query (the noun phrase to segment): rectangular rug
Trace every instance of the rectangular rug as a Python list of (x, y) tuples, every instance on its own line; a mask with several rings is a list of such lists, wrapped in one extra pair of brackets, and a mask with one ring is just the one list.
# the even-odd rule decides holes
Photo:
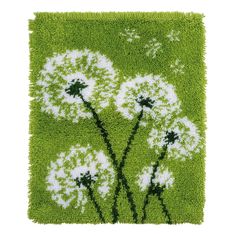
[(30, 103), (30, 169), (28, 217), (37, 223), (101, 223), (172, 224), (185, 223), (200, 224), (203, 220), (205, 165), (205, 88), (206, 84), (204, 59), (205, 33), (202, 14), (189, 13), (36, 13), (35, 19), (30, 21), (30, 95), (32, 99)]

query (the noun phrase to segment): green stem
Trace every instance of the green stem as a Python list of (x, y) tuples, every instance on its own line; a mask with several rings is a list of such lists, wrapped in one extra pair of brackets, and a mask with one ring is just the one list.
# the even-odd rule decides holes
[(100, 119), (94, 108), (92, 106), (90, 102), (86, 101), (81, 93), (79, 93), (79, 96), (83, 102), (86, 108), (92, 113), (93, 117), (95, 120), (96, 125), (100, 131), (103, 138), (104, 142), (105, 143), (110, 156), (112, 160), (113, 164), (116, 169), (118, 169), (118, 162), (116, 158), (116, 155), (113, 150), (112, 146), (110, 142), (108, 133), (106, 129), (104, 128), (104, 124)]
[(149, 184), (148, 190), (145, 197), (142, 209), (143, 211), (143, 215), (141, 221), (141, 223), (144, 223), (146, 219), (147, 215), (146, 210), (147, 205), (148, 207), (149, 201), (149, 197), (152, 193), (154, 191), (152, 191), (154, 187), (154, 185), (153, 181), (155, 177), (155, 174), (159, 165), (159, 157), (156, 162), (153, 166), (153, 169), (150, 181), (150, 186)]
[[(150, 184), (148, 190), (144, 199), (143, 208), (142, 206), (143, 215), (141, 221), (141, 223), (144, 223), (146, 219), (147, 216), (146, 209), (149, 203), (149, 196), (153, 194), (153, 190), (155, 186), (153, 182), (153, 181), (155, 178), (155, 174), (159, 165), (159, 161), (164, 159), (165, 156), (167, 151), (167, 145), (164, 145), (161, 153), (157, 160), (153, 166), (153, 169), (150, 181)], [(161, 192), (163, 191), (157, 191), (156, 193), (161, 204), (162, 210), (165, 215), (165, 216), (167, 219), (167, 223), (170, 224), (172, 223), (170, 216), (170, 215), (161, 195)]]
[(142, 209), (143, 215), (141, 221), (142, 225), (145, 221), (147, 216), (146, 209), (146, 208), (149, 203), (149, 194), (146, 194), (145, 197)]
[(105, 219), (101, 210), (101, 208), (97, 202), (92, 189), (90, 185), (87, 185), (86, 187), (88, 190), (88, 194), (95, 207), (96, 210), (102, 223), (105, 223)]
[(164, 202), (164, 200), (161, 195), (161, 193), (157, 193), (158, 200), (159, 200), (161, 204), (162, 210), (164, 214), (167, 219), (167, 223), (170, 224), (172, 224), (171, 218), (167, 208)]
[(105, 219), (101, 210), (101, 208), (96, 200), (95, 196), (94, 195), (93, 188), (92, 190), (91, 186), (94, 181), (91, 176), (89, 172), (86, 173), (86, 174), (81, 177), (81, 179), (78, 178), (78, 176), (75, 180), (76, 184), (80, 189), (81, 184), (88, 189), (88, 194), (95, 207), (96, 210), (102, 223), (105, 223)]
[[(97, 127), (100, 131), (102, 137), (106, 146), (110, 156), (112, 160), (113, 165), (118, 173), (119, 173), (119, 166), (118, 161), (117, 161), (115, 152), (113, 150), (109, 137), (107, 130), (104, 128), (104, 124), (100, 119), (94, 108), (92, 106), (90, 102), (86, 101), (81, 93), (78, 94), (78, 95), (81, 99), (83, 102), (85, 106), (92, 114), (95, 121)], [(133, 213), (134, 221), (137, 222), (137, 216), (136, 207), (134, 202), (133, 195), (128, 184), (128, 182), (125, 176), (122, 172), (119, 174), (119, 182), (121, 178), (121, 182), (126, 192), (129, 204), (130, 204), (130, 208)], [(115, 204), (117, 205), (117, 200)]]
[(131, 132), (131, 133), (128, 139), (126, 147), (123, 152), (122, 157), (120, 164), (118, 168), (117, 180), (117, 184), (114, 195), (114, 200), (112, 208), (113, 222), (114, 223), (116, 223), (117, 222), (119, 217), (117, 201), (118, 201), (118, 197), (121, 190), (121, 184), (120, 180), (122, 180), (123, 184), (126, 189), (127, 198), (130, 204), (130, 207), (133, 214), (133, 219), (136, 224), (138, 221), (138, 216), (135, 203), (132, 196), (133, 193), (131, 192), (127, 182), (126, 180), (123, 180), (123, 169), (125, 165), (125, 162), (129, 153), (132, 142), (134, 139), (135, 135), (137, 132), (140, 125), (140, 122), (143, 116), (143, 109), (142, 109), (137, 119), (137, 121)]

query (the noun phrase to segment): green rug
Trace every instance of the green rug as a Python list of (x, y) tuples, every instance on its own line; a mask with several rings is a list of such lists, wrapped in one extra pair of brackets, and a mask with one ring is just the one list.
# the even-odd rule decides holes
[(30, 94), (32, 98), (30, 120), (30, 171), (29, 194), (29, 218), (38, 223), (141, 223), (167, 224), (187, 223), (200, 224), (203, 220), (205, 172), (204, 168), (205, 148), (205, 99), (204, 28), (202, 20), (203, 16), (199, 14), (167, 13), (37, 13), (35, 20), (30, 20), (30, 51), (31, 57)]

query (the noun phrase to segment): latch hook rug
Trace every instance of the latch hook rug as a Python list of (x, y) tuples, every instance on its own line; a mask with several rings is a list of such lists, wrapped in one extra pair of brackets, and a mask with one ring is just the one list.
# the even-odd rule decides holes
[(168, 224), (189, 223), (198, 224), (203, 221), (204, 194), (205, 122), (205, 74), (204, 55), (205, 39), (202, 15), (189, 13), (37, 13), (35, 19), (30, 21), (30, 58), (31, 62), (30, 89), (31, 100), (30, 129), (30, 171), (29, 194), (29, 218), (38, 223), (139, 223)]

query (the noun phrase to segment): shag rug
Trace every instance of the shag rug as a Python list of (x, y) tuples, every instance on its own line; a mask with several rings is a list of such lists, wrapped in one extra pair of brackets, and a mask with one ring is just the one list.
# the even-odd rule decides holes
[(168, 224), (187, 223), (200, 224), (203, 220), (204, 195), (205, 121), (205, 74), (204, 55), (205, 39), (202, 15), (190, 13), (186, 14), (182, 13), (37, 13), (35, 19), (30, 21), (31, 80), (30, 93), (32, 98), (30, 120), (30, 171), (29, 194), (29, 218), (38, 223), (140, 223)]

